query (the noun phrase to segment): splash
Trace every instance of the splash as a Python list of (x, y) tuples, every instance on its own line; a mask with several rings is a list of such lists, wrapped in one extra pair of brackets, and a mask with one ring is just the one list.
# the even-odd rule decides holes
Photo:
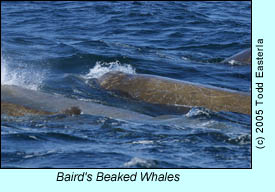
[(38, 88), (41, 84), (45, 76), (43, 70), (36, 70), (24, 63), (16, 64), (16, 66), (13, 66), (13, 62), (11, 58), (3, 56), (1, 51), (1, 85), (15, 85), (34, 90), (37, 90)]
[(1, 85), (5, 83), (6, 81), (6, 75), (7, 77), (6, 68), (6, 63), (2, 56), (2, 52), (1, 54)]
[(151, 168), (156, 166), (156, 163), (152, 160), (148, 160), (141, 158), (136, 157), (132, 158), (129, 162), (124, 163), (123, 167), (129, 168), (130, 167), (138, 167)]
[(186, 114), (184, 115), (189, 118), (192, 117), (192, 118), (197, 117), (208, 117), (208, 119), (211, 115), (211, 111), (205, 108), (199, 107), (192, 107), (190, 111)]
[(101, 62), (97, 61), (95, 66), (91, 69), (90, 69), (89, 73), (83, 76), (83, 78), (88, 79), (94, 78), (98, 78), (107, 73), (113, 71), (120, 71), (125, 73), (134, 74), (136, 73), (134, 68), (131, 65), (127, 64), (122, 64), (118, 61), (106, 63), (107, 62)]

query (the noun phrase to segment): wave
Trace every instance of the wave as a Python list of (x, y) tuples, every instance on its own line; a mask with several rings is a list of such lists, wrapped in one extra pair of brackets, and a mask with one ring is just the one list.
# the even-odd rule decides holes
[(136, 71), (134, 67), (133, 67), (129, 64), (122, 64), (118, 61), (112, 62), (105, 62), (97, 61), (95, 66), (89, 70), (89, 73), (83, 76), (81, 76), (85, 79), (91, 79), (98, 78), (107, 73), (113, 71), (119, 71), (130, 74), (136, 74)]
[(157, 166), (157, 162), (153, 160), (148, 160), (141, 158), (135, 157), (134, 156), (131, 160), (123, 164), (123, 167), (128, 168), (136, 167), (145, 168), (150, 168), (155, 167)]

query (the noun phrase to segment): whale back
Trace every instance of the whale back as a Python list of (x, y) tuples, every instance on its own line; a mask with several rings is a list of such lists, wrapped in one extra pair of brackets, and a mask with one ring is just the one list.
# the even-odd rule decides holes
[(54, 95), (38, 91), (31, 90), (16, 86), (12, 85), (1, 85), (1, 114), (5, 114), (15, 116), (30, 115), (48, 115), (60, 113), (68, 114), (70, 115), (84, 113), (82, 114), (87, 114), (99, 116), (104, 116), (124, 120), (134, 120), (132, 121), (149, 120), (153, 117), (124, 109), (113, 107), (91, 102), (68, 98), (61, 95)]
[(120, 92), (122, 94), (138, 100), (141, 100), (149, 103), (158, 104), (178, 106), (192, 107), (196, 106), (200, 107), (204, 107), (214, 111), (228, 111), (246, 114), (251, 114), (251, 96), (245, 93), (227, 90), (227, 89), (216, 88), (211, 86), (205, 86), (198, 84), (156, 76), (139, 74), (128, 74), (121, 72), (108, 72), (99, 79), (99, 83), (101, 87), (108, 90)]
[(247, 49), (230, 57), (224, 60), (222, 63), (227, 63), (236, 64), (234, 63), (241, 64), (249, 64), (247, 65), (251, 64), (251, 48), (250, 48), (248, 49)]

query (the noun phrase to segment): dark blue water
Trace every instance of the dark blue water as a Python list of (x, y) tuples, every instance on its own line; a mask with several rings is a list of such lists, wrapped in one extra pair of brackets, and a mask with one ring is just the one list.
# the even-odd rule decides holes
[(63, 115), (12, 117), (1, 115), (1, 167), (38, 167), (89, 168), (104, 167), (121, 168), (125, 167), (154, 168), (206, 168), (210, 167), (247, 168), (251, 167), (251, 116), (227, 112), (214, 112), (201, 108), (193, 108), (188, 114), (180, 114), (176, 109), (157, 106), (129, 99), (97, 87), (95, 79), (108, 71), (118, 70), (130, 73), (152, 74), (240, 91), (250, 92), (251, 74), (251, 67), (219, 63), (224, 59), (250, 46), (251, 10), (250, 2), (1, 2), (1, 84), (13, 84), (34, 90), (63, 95), (78, 100), (83, 100), (121, 108), (156, 117), (165, 117), (154, 123), (126, 121), (109, 117), (88, 115), (70, 116)]

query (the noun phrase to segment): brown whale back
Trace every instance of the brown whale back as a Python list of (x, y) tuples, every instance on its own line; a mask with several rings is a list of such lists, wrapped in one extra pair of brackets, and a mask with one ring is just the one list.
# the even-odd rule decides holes
[(187, 82), (181, 81), (150, 75), (145, 75), (139, 74), (135, 75), (131, 74), (126, 74), (122, 72), (108, 72), (99, 79), (99, 84), (105, 89), (113, 91), (117, 91), (136, 99), (144, 101), (149, 103), (169, 105), (198, 106), (207, 108), (214, 111), (228, 111), (246, 114), (251, 114), (251, 96), (244, 93), (235, 92), (228, 90), (204, 86)]
[(32, 109), (32, 108), (26, 106), (8, 102), (2, 102), (1, 100), (1, 114), (5, 114), (11, 116), (16, 116), (35, 115), (49, 115), (60, 114), (64, 114), (72, 116), (75, 115), (79, 115), (81, 114), (81, 110), (77, 107), (75, 106), (71, 107), (59, 112), (52, 112), (41, 110)]
[(2, 102), (1, 100), (1, 115), (4, 114), (11, 116), (17, 116), (34, 115), (49, 115), (56, 114), (51, 112), (39, 110), (34, 109), (21, 105), (8, 102)]

